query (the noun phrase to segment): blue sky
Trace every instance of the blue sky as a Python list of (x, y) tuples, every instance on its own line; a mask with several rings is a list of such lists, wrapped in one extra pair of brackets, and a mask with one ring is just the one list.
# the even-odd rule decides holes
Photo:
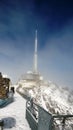
[(50, 80), (58, 84), (63, 86), (67, 86), (73, 88), (73, 4), (72, 0), (60, 0), (62, 1), (54, 0), (33, 0), (29, 1), (17, 0), (4, 0), (0, 1), (0, 71), (10, 76), (13, 82), (17, 81), (20, 76), (28, 70), (32, 70), (33, 66), (33, 57), (34, 49), (35, 31), (37, 27), (38, 33), (38, 68), (40, 72), (45, 78), (46, 79)]

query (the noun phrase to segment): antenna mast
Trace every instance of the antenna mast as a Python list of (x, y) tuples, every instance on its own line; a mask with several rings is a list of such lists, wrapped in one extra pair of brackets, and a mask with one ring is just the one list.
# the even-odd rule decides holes
[(34, 59), (34, 73), (38, 74), (37, 73), (37, 31), (36, 29), (35, 36), (35, 46)]

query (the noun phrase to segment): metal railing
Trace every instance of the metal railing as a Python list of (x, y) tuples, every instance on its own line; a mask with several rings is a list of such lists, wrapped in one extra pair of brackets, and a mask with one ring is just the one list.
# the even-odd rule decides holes
[(61, 130), (73, 130), (73, 115), (55, 115), (57, 116), (53, 116), (53, 126), (54, 128), (52, 129)]
[(52, 114), (50, 114), (41, 107), (35, 103), (34, 104), (32, 99), (26, 102), (26, 118), (31, 128), (31, 130), (52, 130), (52, 124), (51, 126), (52, 120), (53, 119), (51, 115)]
[[(27, 119), (30, 126), (32, 130), (38, 130), (38, 106), (34, 103), (33, 105), (33, 101), (31, 99), (27, 101), (26, 104), (26, 119)], [(30, 100), (31, 100), (31, 101), (30, 102)]]
[(27, 101), (26, 104), (26, 119), (27, 119), (29, 124), (31, 128), (31, 130), (73, 130), (73, 115), (53, 115), (49, 113), (41, 107), (35, 103), (34, 104), (33, 99), (31, 99)]

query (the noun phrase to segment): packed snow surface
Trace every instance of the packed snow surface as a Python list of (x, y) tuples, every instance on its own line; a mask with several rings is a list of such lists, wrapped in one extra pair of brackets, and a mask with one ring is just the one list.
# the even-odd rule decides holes
[(13, 130), (31, 130), (25, 117), (26, 107), (26, 100), (22, 98), (19, 94), (15, 93), (14, 99), (15, 99), (13, 103), (10, 104), (5, 107), (0, 109), (0, 119), (3, 119), (4, 121), (4, 130), (10, 130), (8, 129)]

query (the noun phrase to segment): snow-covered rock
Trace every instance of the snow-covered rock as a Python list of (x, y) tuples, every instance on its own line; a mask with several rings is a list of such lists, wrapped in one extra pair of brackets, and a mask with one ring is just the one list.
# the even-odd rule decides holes
[[(72, 114), (73, 116), (73, 91), (69, 90), (68, 88), (64, 88), (60, 87), (54, 83), (50, 82), (47, 82), (49, 83), (45, 85), (41, 84), (43, 85), (38, 85), (37, 87), (37, 85), (33, 87), (28, 89), (29, 88), (25, 89), (25, 86), (24, 88), (23, 83), (21, 88), (23, 92), (24, 89), (24, 95), (26, 90), (27, 90), (27, 94), (31, 96), (33, 99), (33, 101), (41, 106), (47, 111), (53, 115), (63, 115)], [(71, 127), (66, 127), (66, 129), (65, 130), (71, 130), (73, 127), (73, 122), (72, 124), (73, 119), (72, 117), (72, 121), (70, 121), (72, 126), (71, 129), (69, 128)], [(56, 119), (55, 124), (59, 124), (58, 125), (60, 124), (60, 120), (59, 123)], [(61, 127), (60, 129), (60, 125), (58, 129), (59, 130), (63, 129)], [(57, 128), (54, 129), (57, 130)], [(68, 122), (67, 124), (69, 125)]]
[(34, 100), (36, 100), (36, 102), (40, 104), (45, 109), (46, 107), (47, 111), (48, 111), (53, 114), (58, 114), (56, 113), (61, 114), (73, 114), (73, 104), (72, 102), (73, 96), (69, 90), (61, 88), (61, 87), (56, 86), (56, 85), (51, 83), (51, 84), (48, 85), (50, 86), (44, 86), (36, 87), (31, 90), (29, 90), (29, 93), (31, 93), (31, 96), (34, 95)]

